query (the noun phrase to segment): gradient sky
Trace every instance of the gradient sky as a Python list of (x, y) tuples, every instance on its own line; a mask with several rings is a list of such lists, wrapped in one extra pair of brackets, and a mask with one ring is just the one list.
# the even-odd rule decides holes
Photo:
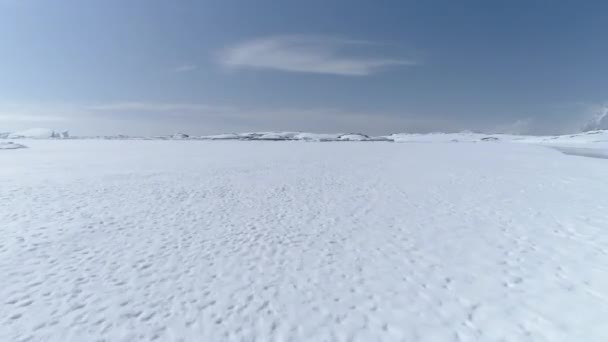
[(0, 132), (39, 127), (70, 130), (74, 134), (168, 134), (180, 131), (196, 135), (240, 131), (280, 130), (383, 133), (474, 130), (525, 133), (559, 133), (578, 130), (588, 118), (606, 105), (608, 66), (608, 1), (430, 1), (347, 1), (311, 0), (306, 1), (246, 0), (0, 0)]

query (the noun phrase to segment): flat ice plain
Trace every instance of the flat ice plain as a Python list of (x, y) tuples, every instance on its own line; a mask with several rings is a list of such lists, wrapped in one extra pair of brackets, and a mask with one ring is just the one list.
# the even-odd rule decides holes
[(608, 160), (563, 154), (555, 149), (524, 143), (401, 143), (376, 142), (322, 143), (243, 141), (22, 140), (30, 148), (0, 151), (0, 341), (536, 341), (608, 341)]

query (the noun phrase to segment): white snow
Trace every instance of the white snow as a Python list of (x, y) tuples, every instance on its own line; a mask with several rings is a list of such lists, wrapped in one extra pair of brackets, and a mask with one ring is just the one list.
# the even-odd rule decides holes
[(342, 141), (364, 141), (369, 140), (369, 136), (362, 134), (358, 134), (348, 133), (350, 134), (346, 134), (340, 135), (338, 139)]
[(385, 141), (390, 139), (383, 137), (376, 137), (372, 138), (363, 134), (348, 134), (336, 133), (332, 134), (297, 132), (252, 132), (248, 133), (232, 133), (216, 135), (203, 136), (198, 139), (209, 140), (240, 140), (285, 141), (290, 141), (294, 140), (299, 141), (326, 142), (333, 141)]
[(24, 145), (11, 142), (0, 142), (0, 150), (18, 149), (22, 148), (26, 148), (27, 146)]
[(182, 139), (188, 139), (189, 137), (189, 135), (184, 133), (177, 133), (173, 135), (170, 137), (173, 139), (179, 140)]
[(298, 134), (297, 132), (270, 132), (266, 133), (263, 133), (254, 137), (258, 140), (292, 140), (294, 136)]
[(237, 140), (241, 138), (241, 136), (235, 133), (228, 133), (227, 134), (223, 134), (207, 136), (202, 137), (204, 138), (212, 140)]
[(608, 148), (601, 149), (595, 148), (581, 147), (559, 146), (555, 146), (554, 148), (559, 151), (566, 154), (571, 155), (575, 155), (588, 157), (608, 159)]
[(8, 135), (8, 138), (32, 138), (45, 139), (53, 137), (55, 134), (53, 130), (45, 128), (34, 128), (26, 130), (12, 133)]
[(608, 160), (567, 155), (535, 143), (508, 143), (503, 140), (492, 143), (277, 143), (232, 141), (76, 140), (27, 140), (28, 149), (0, 154), (0, 341), (461, 341), (608, 341)]
[(467, 142), (501, 141), (505, 141), (505, 142), (523, 139), (527, 136), (522, 136), (502, 134), (487, 134), (479, 133), (464, 132), (460, 133), (442, 133), (420, 134), (408, 134), (406, 133), (394, 134), (387, 137), (394, 142), (435, 143), (444, 143)]
[(329, 134), (309, 133), (300, 133), (296, 135), (295, 134), (294, 139), (298, 140), (309, 141), (321, 142), (326, 141), (334, 141), (338, 140), (341, 134)]

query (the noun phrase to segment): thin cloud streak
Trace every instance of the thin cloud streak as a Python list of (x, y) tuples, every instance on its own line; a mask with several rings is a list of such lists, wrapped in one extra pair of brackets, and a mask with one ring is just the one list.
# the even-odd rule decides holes
[(222, 50), (218, 55), (218, 62), (226, 67), (234, 69), (261, 69), (291, 72), (326, 74), (346, 76), (364, 76), (371, 75), (392, 67), (417, 65), (418, 63), (412, 59), (377, 56), (366, 56), (365, 52), (373, 46), (375, 51), (380, 44), (366, 41), (320, 36), (294, 36), (275, 36), (250, 40)]

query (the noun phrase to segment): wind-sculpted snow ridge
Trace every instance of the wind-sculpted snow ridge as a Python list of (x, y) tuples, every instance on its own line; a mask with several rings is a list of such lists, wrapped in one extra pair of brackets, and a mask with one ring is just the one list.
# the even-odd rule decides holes
[(582, 147), (562, 146), (554, 146), (555, 149), (565, 154), (569, 155), (573, 155), (587, 157), (604, 159), (608, 159), (608, 148), (601, 149), (595, 148)]
[(53, 130), (44, 128), (32, 128), (34, 129), (30, 129), (9, 134), (8, 138), (13, 138), (11, 139), (20, 138), (37, 138), (41, 139), (50, 138), (54, 136), (55, 134)]
[(553, 136), (524, 136), (520, 139), (525, 142), (537, 143), (556, 144), (576, 144), (599, 143), (608, 143), (608, 130), (598, 130), (594, 131), (590, 131), (581, 133)]
[(0, 341), (553, 341), (608, 341), (608, 195), (608, 164), (605, 160), (573, 157), (537, 145), (510, 143), (235, 143), (230, 141), (94, 140), (28, 140), (28, 153), (0, 153), (0, 178), (0, 321)]
[(23, 148), (27, 148), (27, 146), (20, 144), (19, 144), (12, 142), (0, 142), (0, 150), (19, 149)]

